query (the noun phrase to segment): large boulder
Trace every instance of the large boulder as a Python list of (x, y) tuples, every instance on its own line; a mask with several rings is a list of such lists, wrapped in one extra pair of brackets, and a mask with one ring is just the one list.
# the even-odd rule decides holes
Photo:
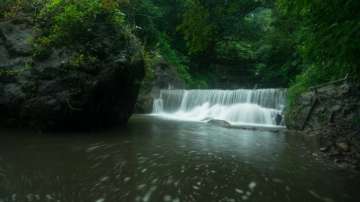
[[(129, 37), (125, 47), (121, 47), (117, 54), (111, 54), (99, 62), (84, 64), (74, 67), (73, 60), (76, 54), (73, 50), (65, 48), (52, 48), (45, 57), (40, 58), (34, 57), (32, 42), (35, 34), (33, 24), (27, 19), (21, 20), (17, 19), (0, 23), (0, 124), (12, 127), (34, 127), (47, 130), (62, 130), (89, 129), (106, 127), (116, 124), (125, 124), (131, 115), (135, 105), (140, 85), (144, 75), (144, 65), (141, 46), (135, 37)], [(106, 42), (98, 42), (106, 48)]]

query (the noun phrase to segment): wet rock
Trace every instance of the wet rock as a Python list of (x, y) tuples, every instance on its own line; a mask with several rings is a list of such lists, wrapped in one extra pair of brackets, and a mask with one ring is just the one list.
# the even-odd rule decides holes
[(223, 120), (219, 120), (213, 119), (209, 121), (206, 123), (213, 125), (222, 127), (229, 128), (231, 127), (231, 124), (228, 122)]

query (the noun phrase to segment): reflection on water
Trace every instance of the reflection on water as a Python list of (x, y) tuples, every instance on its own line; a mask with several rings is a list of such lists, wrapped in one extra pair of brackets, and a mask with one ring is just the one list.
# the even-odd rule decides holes
[(27, 132), (9, 132), (1, 131), (0, 152), (0, 202), (26, 201), (101, 202), (132, 201), (157, 202), (164, 201), (181, 202), (204, 201), (254, 201), (258, 202), (305, 201), (359, 201), (360, 194), (358, 190), (360, 181), (357, 175), (331, 168), (313, 158), (304, 144), (304, 140), (301, 136), (239, 130), (222, 128), (199, 123), (190, 123), (156, 119), (155, 117), (137, 116), (131, 120), (127, 129), (115, 129), (111, 131), (84, 135), (78, 134), (71, 134), (51, 136), (31, 134)]

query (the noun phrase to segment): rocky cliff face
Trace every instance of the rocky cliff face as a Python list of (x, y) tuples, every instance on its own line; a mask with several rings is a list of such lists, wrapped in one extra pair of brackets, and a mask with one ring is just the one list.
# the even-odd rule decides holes
[[(13, 127), (34, 127), (47, 130), (62, 130), (85, 129), (106, 127), (115, 124), (125, 124), (133, 111), (141, 81), (144, 75), (144, 65), (141, 45), (134, 39), (129, 39), (126, 47), (122, 47), (118, 54), (108, 56), (99, 62), (74, 67), (74, 52), (66, 48), (54, 48), (48, 51), (48, 55), (40, 59), (34, 56), (33, 39), (35, 37), (34, 26), (30, 19), (24, 18), (0, 22), (0, 124)], [(99, 41), (105, 50), (108, 43)]]
[(353, 84), (345, 83), (340, 85), (330, 85), (302, 94), (287, 114), (287, 125), (289, 129), (303, 130), (306, 135), (316, 135), (319, 139), (321, 152), (338, 163), (347, 165), (351, 165), (360, 168), (360, 84)]
[(328, 124), (339, 125), (347, 124), (353, 127), (357, 127), (360, 120), (357, 119), (360, 117), (360, 85), (353, 85), (346, 83), (338, 86), (334, 85), (326, 86), (303, 94), (297, 99), (294, 105), (287, 115), (287, 124), (289, 128), (298, 129), (318, 129), (328, 125)]
[(149, 79), (145, 79), (140, 91), (139, 98), (136, 105), (136, 113), (152, 113), (153, 101), (154, 99), (160, 97), (160, 89), (185, 89), (186, 87), (185, 81), (181, 79), (177, 72), (175, 67), (166, 62), (166, 61), (162, 59), (153, 65), (154, 73), (153, 78)]

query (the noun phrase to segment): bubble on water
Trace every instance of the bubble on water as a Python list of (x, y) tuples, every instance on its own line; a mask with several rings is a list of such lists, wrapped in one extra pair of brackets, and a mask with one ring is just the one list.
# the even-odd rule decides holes
[[(26, 199), (30, 202), (33, 200), (33, 194), (30, 193), (26, 195)], [(0, 201), (1, 202), (1, 198)]]
[(132, 179), (129, 177), (125, 177), (123, 181), (125, 182), (125, 183), (130, 181)]
[(48, 193), (45, 197), (49, 200), (52, 200), (54, 198), (49, 194)]
[(157, 183), (159, 179), (158, 178), (154, 178), (151, 183), (154, 184), (156, 184)]
[(272, 181), (276, 183), (283, 183), (284, 181), (278, 178), (273, 178)]
[(243, 190), (236, 188), (235, 191), (236, 192), (240, 194), (243, 194), (245, 192)]
[(181, 173), (184, 173), (185, 171), (185, 166), (183, 164), (181, 167)]
[(252, 191), (256, 186), (257, 185), (256, 182), (250, 182), (249, 187)]
[(163, 199), (164, 199), (165, 202), (170, 202), (172, 199), (173, 198), (169, 195), (165, 195)]
[(144, 184), (140, 184), (142, 185), (138, 185), (137, 188), (139, 190), (143, 189), (147, 186)]
[(180, 202), (180, 199), (179, 198), (175, 198), (171, 201), (174, 202)]
[(152, 193), (158, 188), (156, 186), (152, 186), (148, 191), (143, 198), (143, 202), (148, 202), (150, 200)]
[(197, 190), (201, 189), (199, 187), (194, 185), (193, 188), (193, 189)]
[(99, 146), (93, 146), (88, 148), (87, 151), (87, 152), (91, 152), (101, 147), (101, 145)]
[(98, 199), (94, 202), (105, 202), (105, 199), (104, 198), (99, 198), (101, 199)]

